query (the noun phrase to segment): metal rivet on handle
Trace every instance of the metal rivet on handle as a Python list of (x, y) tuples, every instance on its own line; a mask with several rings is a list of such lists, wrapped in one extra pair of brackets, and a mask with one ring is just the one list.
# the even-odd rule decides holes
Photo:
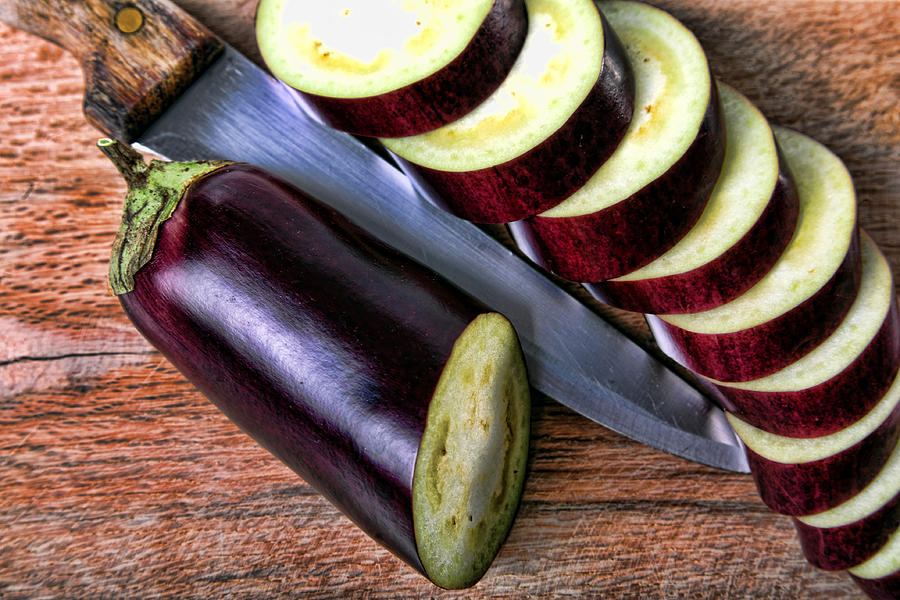
[(115, 14), (115, 23), (117, 28), (124, 33), (135, 33), (141, 28), (144, 22), (143, 14), (136, 7), (123, 7)]

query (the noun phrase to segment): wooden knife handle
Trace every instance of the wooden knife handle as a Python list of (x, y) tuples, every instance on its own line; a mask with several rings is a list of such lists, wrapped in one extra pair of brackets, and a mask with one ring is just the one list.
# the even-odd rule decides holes
[(85, 79), (84, 113), (88, 121), (106, 135), (128, 142), (134, 141), (165, 110), (222, 51), (223, 45), (210, 31), (177, 6), (165, 0), (0, 0), (0, 20), (56, 43), (72, 53), (81, 63)]

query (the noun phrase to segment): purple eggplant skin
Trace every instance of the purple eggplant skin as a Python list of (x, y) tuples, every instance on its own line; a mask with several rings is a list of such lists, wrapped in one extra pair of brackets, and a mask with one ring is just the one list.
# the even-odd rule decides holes
[(623, 281), (615, 279), (584, 284), (585, 288), (596, 298), (609, 305), (636, 312), (656, 314), (673, 314), (705, 311), (729, 302), (748, 290), (772, 268), (790, 241), (799, 215), (798, 198), (796, 188), (779, 150), (779, 171), (770, 201), (757, 221), (736, 244), (706, 264), (688, 271), (655, 278)]
[(876, 477), (888, 460), (900, 437), (900, 403), (872, 433), (853, 445), (821, 459), (803, 463), (783, 463), (763, 457), (748, 446), (745, 451), (761, 501), (776, 513), (791, 516), (807, 516), (831, 509), (860, 493)]
[(711, 90), (706, 113), (695, 138), (683, 155), (664, 173), (627, 198), (598, 211), (570, 217), (551, 217), (536, 214), (510, 225), (521, 248), (529, 257), (548, 271), (573, 282), (596, 283), (625, 275), (653, 261), (674, 246), (698, 221), (716, 184), (725, 156), (725, 134), (724, 119), (714, 78), (710, 74)]
[(751, 328), (729, 333), (698, 333), (685, 330), (663, 320), (655, 315), (648, 315), (647, 320), (655, 338), (670, 357), (696, 373), (723, 382), (743, 382), (771, 375), (809, 353), (837, 329), (855, 299), (861, 279), (859, 234), (854, 232), (848, 251), (842, 263), (829, 281), (811, 296), (781, 315)]
[(313, 486), (369, 535), (424, 574), (414, 538), (411, 491), (417, 451), (424, 430), (429, 401), (455, 340), (466, 326), (486, 309), (433, 273), (378, 242), (334, 212), (305, 197), (297, 189), (252, 166), (231, 163), (193, 182), (168, 220), (160, 226), (153, 258), (134, 275), (134, 289), (118, 298), (137, 329), (236, 424)]
[[(756, 427), (782, 436), (808, 438), (832, 434), (862, 418), (876, 405), (888, 390), (896, 377), (900, 366), (900, 317), (897, 300), (894, 296), (884, 322), (874, 338), (859, 356), (842, 371), (828, 380), (809, 388), (792, 391), (752, 391), (714, 383), (715, 390), (711, 392), (723, 408)], [(839, 402), (834, 399), (848, 399)]]
[(890, 535), (900, 527), (900, 493), (883, 506), (861, 520), (846, 525), (830, 528), (820, 528), (809, 525), (795, 518), (793, 520), (799, 542), (808, 561), (817, 568), (833, 571), (848, 569), (867, 560), (878, 551), (887, 542)]
[(862, 591), (872, 600), (895, 600), (900, 598), (900, 572), (898, 572), (883, 578), (875, 579), (866, 579), (856, 576), (851, 573), (851, 577), (857, 584)]

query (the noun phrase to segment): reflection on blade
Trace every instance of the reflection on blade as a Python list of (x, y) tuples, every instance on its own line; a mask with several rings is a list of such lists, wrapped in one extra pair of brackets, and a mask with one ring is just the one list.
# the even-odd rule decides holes
[(254, 163), (288, 180), (339, 211), (377, 237), (439, 273), (512, 321), (522, 341), (533, 386), (561, 403), (615, 431), (656, 448), (707, 465), (742, 472), (749, 471), (742, 448), (720, 410), (677, 375), (475, 225), (463, 221), (423, 201), (400, 171), (352, 137), (326, 128), (310, 119), (298, 104), (294, 94), (229, 47), (225, 55), (184, 94), (135, 144), (171, 160), (228, 159)]

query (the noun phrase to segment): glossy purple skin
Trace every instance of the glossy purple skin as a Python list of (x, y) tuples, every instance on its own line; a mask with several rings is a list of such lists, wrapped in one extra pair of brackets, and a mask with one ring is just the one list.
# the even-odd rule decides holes
[(891, 535), (900, 525), (900, 493), (884, 506), (857, 522), (833, 528), (816, 528), (793, 518), (800, 542), (808, 562), (821, 569), (833, 571), (849, 569), (867, 560), (881, 549)]
[(602, 210), (573, 217), (547, 217), (538, 215), (510, 225), (516, 240), (525, 253), (550, 272), (569, 280), (580, 282), (598, 282), (624, 275), (651, 262), (671, 248), (697, 223), (715, 186), (724, 159), (725, 147), (725, 129), (717, 91), (713, 84), (707, 110), (696, 137), (683, 156), (662, 175), (628, 198)]
[(195, 183), (169, 220), (162, 225), (153, 259), (135, 275), (136, 288), (119, 299), (139, 331), (232, 420), (332, 502), (368, 534), (418, 570), (423, 571), (414, 540), (411, 493), (414, 465), (430, 399), (454, 341), (471, 320), (484, 310), (434, 274), (380, 244), (335, 213), (311, 201), (294, 188), (248, 165), (234, 165), (218, 170)]
[(397, 157), (398, 162), (406, 173), (432, 202), (458, 216), (473, 222), (498, 224), (516, 221), (549, 209), (561, 202), (584, 184), (613, 152), (627, 130), (633, 114), (634, 100), (634, 83), (631, 68), (620, 41), (601, 13), (605, 45), (600, 75), (592, 90), (564, 124), (545, 140), (527, 152), (505, 163), (476, 171), (452, 172), (423, 167)]
[(805, 463), (793, 464), (780, 463), (764, 458), (748, 447), (746, 453), (759, 494), (764, 503), (775, 512), (790, 516), (803, 516), (815, 514), (835, 507), (861, 492), (878, 474), (890, 456), (900, 438), (900, 403), (884, 421), (868, 436), (852, 446), (825, 458)]
[(895, 296), (881, 327), (867, 347), (844, 370), (825, 382), (804, 390), (780, 392), (763, 392), (744, 390), (718, 385), (717, 399), (722, 407), (754, 426), (769, 432), (790, 437), (817, 437), (831, 434), (852, 424), (870, 411), (893, 383), (900, 365), (900, 321)]
[(866, 595), (873, 600), (897, 600), (900, 596), (900, 571), (891, 575), (877, 579), (864, 579), (851, 574), (852, 578)]
[(717, 307), (737, 297), (751, 287), (768, 272), (778, 259), (792, 237), (799, 213), (798, 196), (792, 179), (782, 165), (770, 201), (757, 221), (736, 244), (708, 263), (692, 270), (663, 277), (626, 281), (612, 280), (585, 284), (585, 288), (595, 297), (611, 306), (642, 313), (669, 314), (699, 312)]
[(528, 27), (528, 20), (523, 0), (496, 0), (485, 19), (465, 49), (450, 63), (427, 77), (403, 87), (380, 95), (358, 98), (337, 98), (301, 92), (305, 100), (322, 121), (334, 128), (358, 135), (377, 137), (396, 137), (414, 135), (438, 128), (459, 118), (472, 110), (499, 87), (517, 58), (524, 43)]
[(781, 315), (757, 326), (734, 332), (715, 334), (691, 332), (675, 326), (653, 315), (648, 315), (647, 320), (658, 343), (670, 357), (698, 374), (724, 382), (742, 382), (761, 378), (781, 370), (805, 355), (831, 335), (845, 317), (856, 296), (861, 278), (860, 255), (858, 235), (854, 232), (848, 252), (837, 270), (826, 284), (810, 297)]

